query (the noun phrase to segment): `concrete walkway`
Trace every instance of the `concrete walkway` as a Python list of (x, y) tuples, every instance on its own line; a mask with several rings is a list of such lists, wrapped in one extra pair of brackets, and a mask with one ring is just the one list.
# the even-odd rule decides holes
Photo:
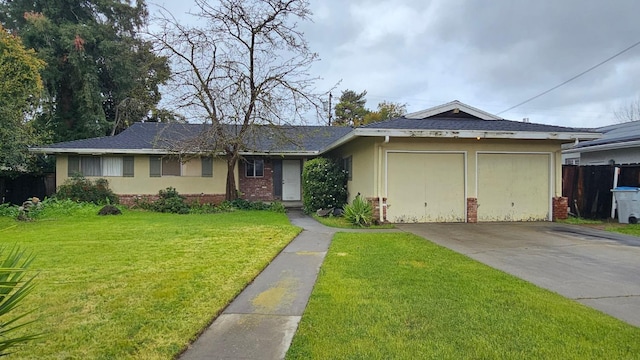
[(326, 227), (298, 210), (289, 210), (288, 215), (291, 223), (304, 229), (222, 313), (188, 349), (179, 358), (185, 360), (208, 359), (283, 359), (289, 347), (316, 281), (320, 267), (324, 259), (333, 236), (338, 229)]

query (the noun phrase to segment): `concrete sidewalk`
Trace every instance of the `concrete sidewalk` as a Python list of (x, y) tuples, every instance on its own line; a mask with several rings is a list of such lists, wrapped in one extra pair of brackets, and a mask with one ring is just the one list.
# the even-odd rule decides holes
[(288, 215), (291, 223), (304, 229), (224, 311), (179, 358), (184, 360), (217, 359), (283, 359), (289, 347), (316, 281), (320, 267), (324, 259), (333, 236), (338, 229), (326, 227), (297, 210), (289, 210)]

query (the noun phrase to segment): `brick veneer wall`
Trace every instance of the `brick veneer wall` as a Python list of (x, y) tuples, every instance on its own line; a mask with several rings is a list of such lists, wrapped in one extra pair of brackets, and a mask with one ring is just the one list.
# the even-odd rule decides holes
[(467, 198), (467, 222), (470, 223), (476, 223), (478, 222), (477, 217), (477, 198)]
[[(218, 205), (225, 200), (225, 194), (179, 194), (186, 198), (186, 203), (213, 204)], [(157, 200), (159, 197), (157, 194), (153, 195), (134, 195), (126, 194), (124, 195), (118, 195), (120, 204), (131, 206), (135, 205), (136, 200), (140, 200), (150, 202)]]
[(271, 159), (264, 159), (264, 176), (260, 177), (246, 177), (246, 168), (245, 170), (246, 163), (240, 161), (239, 178), (239, 189), (242, 194), (242, 198), (251, 201), (269, 201), (274, 200), (273, 189), (273, 165)]
[(367, 200), (372, 205), (373, 209), (373, 217), (374, 221), (381, 223), (387, 222), (387, 198), (382, 198), (383, 213), (383, 217), (384, 218), (380, 219), (380, 203), (379, 198), (375, 197), (368, 197)]
[(553, 210), (552, 217), (553, 221), (567, 219), (568, 217), (568, 197), (554, 197), (552, 203), (552, 212)]

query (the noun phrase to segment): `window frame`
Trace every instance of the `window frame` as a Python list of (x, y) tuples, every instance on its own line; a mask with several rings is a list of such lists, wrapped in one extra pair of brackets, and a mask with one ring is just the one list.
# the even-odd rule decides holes
[[(168, 156), (160, 156), (151, 155), (149, 158), (149, 177), (167, 177), (171, 176), (176, 177), (182, 177), (183, 175), (182, 163), (180, 158)], [(174, 160), (178, 161), (178, 165), (179, 175), (171, 174), (165, 174), (165, 170), (164, 161)]]
[(353, 164), (353, 160), (351, 155), (343, 158), (343, 170), (347, 172), (347, 179), (348, 181), (352, 181)]
[[(245, 177), (248, 178), (263, 178), (264, 176), (264, 169), (265, 163), (264, 159), (258, 158), (254, 158), (252, 159), (246, 159), (245, 162)], [(261, 165), (260, 167), (261, 173), (260, 175), (256, 170), (258, 168), (255, 163), (260, 163)]]

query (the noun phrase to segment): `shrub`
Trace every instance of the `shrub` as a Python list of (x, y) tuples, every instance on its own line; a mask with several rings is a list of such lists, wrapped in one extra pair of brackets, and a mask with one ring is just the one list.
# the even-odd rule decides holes
[(169, 213), (186, 214), (190, 212), (190, 206), (185, 202), (185, 198), (178, 193), (176, 189), (172, 187), (169, 187), (164, 190), (159, 190), (159, 199), (151, 203), (151, 210), (158, 212)]
[[(0, 263), (0, 302), (0, 339), (0, 356), (4, 356), (11, 353), (10, 349), (39, 337), (41, 335), (31, 334), (14, 334), (24, 327), (29, 325), (32, 321), (17, 324), (27, 313), (15, 315), (15, 311), (23, 303), (25, 298), (32, 290), (34, 286), (32, 282), (35, 277), (25, 278), (26, 272), (33, 259), (33, 256), (25, 256), (25, 252), (18, 249), (11, 250), (5, 257), (5, 249), (0, 249), (0, 255), (4, 258)], [(12, 314), (10, 319), (7, 318), (8, 314)]]
[(118, 203), (118, 198), (108, 186), (108, 181), (102, 178), (92, 181), (80, 175), (76, 175), (71, 178), (66, 180), (64, 184), (60, 185), (55, 196), (57, 199), (69, 199), (78, 202), (88, 202), (98, 205), (105, 204), (114, 204)]
[(346, 185), (347, 175), (339, 163), (330, 159), (319, 157), (306, 162), (303, 171), (303, 205), (305, 213), (311, 213), (321, 209), (325, 209), (341, 207), (346, 203), (347, 193)]
[(269, 211), (280, 213), (285, 213), (286, 211), (286, 209), (284, 205), (280, 202), (272, 202), (269, 207)]
[(0, 204), (0, 216), (9, 217), (13, 217), (13, 218), (17, 217), (19, 213), (18, 206), (10, 204), (11, 203), (3, 203), (5, 204)]
[(353, 201), (352, 204), (344, 206), (344, 218), (350, 223), (357, 226), (370, 226), (372, 222), (373, 218), (373, 208), (371, 204), (366, 200), (362, 199), (360, 195), (357, 195)]

